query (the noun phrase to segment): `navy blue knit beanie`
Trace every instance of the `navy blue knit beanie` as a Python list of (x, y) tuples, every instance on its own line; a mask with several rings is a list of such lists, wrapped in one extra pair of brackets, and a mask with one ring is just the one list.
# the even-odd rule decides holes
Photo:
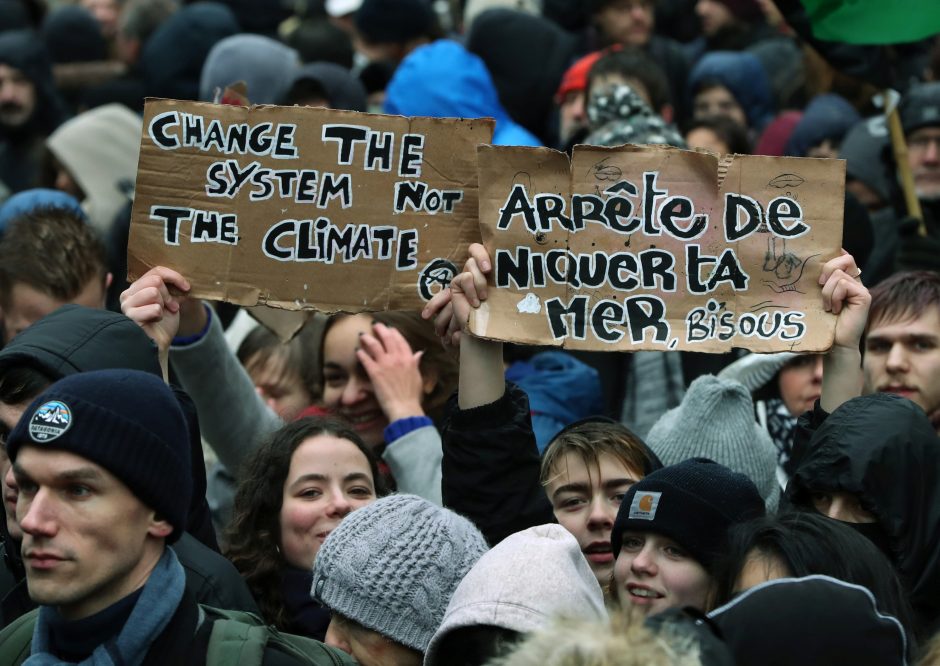
[(375, 44), (392, 43), (403, 43), (422, 36), (427, 36), (431, 30), (434, 20), (434, 16), (428, 0), (364, 0), (355, 17), (355, 27), (367, 42)]
[(724, 466), (704, 458), (694, 458), (656, 470), (631, 487), (623, 499), (612, 531), (611, 542), (615, 557), (619, 555), (624, 532), (658, 533), (672, 539), (710, 572), (724, 548), (730, 526), (765, 515), (765, 506), (756, 486), (747, 476), (732, 471)]
[(120, 369), (96, 371), (71, 375), (53, 384), (30, 404), (8, 438), (7, 451), (11, 461), (15, 461), (22, 445), (70, 452), (100, 465), (124, 483), (137, 498), (174, 527), (167, 542), (174, 542), (185, 529), (192, 487), (189, 446), (190, 441), (186, 420), (173, 393), (158, 377), (141, 371)]

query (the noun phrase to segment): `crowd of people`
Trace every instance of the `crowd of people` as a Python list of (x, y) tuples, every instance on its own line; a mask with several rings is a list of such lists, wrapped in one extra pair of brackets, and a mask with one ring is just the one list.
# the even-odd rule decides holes
[[(871, 48), (817, 39), (799, 0), (0, 0), (0, 492), (0, 664), (361, 664), (365, 666), (812, 665), (940, 665), (940, 38)], [(834, 344), (826, 353), (569, 352), (497, 342), (470, 335), (466, 324), (496, 288), (487, 247), (474, 242), (463, 270), (419, 312), (309, 314), (288, 343), (242, 308), (191, 298), (188, 277), (162, 265), (127, 283), (127, 251), (145, 97), (241, 104), (232, 86), (241, 80), (249, 102), (416, 116), (495, 118), (494, 144), (572, 149), (576, 145), (662, 144), (714, 152), (846, 160), (843, 250), (822, 263), (817, 297), (835, 322)], [(893, 141), (872, 96), (887, 87), (901, 92), (898, 114), (906, 151)], [(907, 204), (901, 167), (909, 168), (920, 217)]]

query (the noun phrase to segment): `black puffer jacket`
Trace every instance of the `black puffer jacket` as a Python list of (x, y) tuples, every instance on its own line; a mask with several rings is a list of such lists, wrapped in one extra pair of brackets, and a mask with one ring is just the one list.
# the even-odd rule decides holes
[(886, 394), (874, 394), (850, 400), (830, 415), (819, 408), (804, 415), (797, 426), (793, 455), (797, 467), (786, 491), (787, 498), (797, 507), (812, 508), (812, 491), (841, 490), (857, 496), (863, 507), (872, 513), (887, 537), (889, 553), (908, 592), (920, 634), (936, 628), (940, 619), (940, 466), (940, 441), (921, 407), (906, 399)]

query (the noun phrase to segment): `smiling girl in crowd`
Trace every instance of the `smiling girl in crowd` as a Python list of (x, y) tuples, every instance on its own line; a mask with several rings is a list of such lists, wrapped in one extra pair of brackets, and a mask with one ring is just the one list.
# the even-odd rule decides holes
[(727, 549), (728, 531), (734, 525), (764, 515), (764, 502), (753, 482), (745, 476), (706, 459), (696, 458), (657, 470), (630, 488), (624, 497), (611, 536), (613, 551), (616, 555), (611, 594), (625, 606), (629, 604), (653, 614), (672, 608), (691, 606), (701, 611), (708, 610), (715, 591), (714, 577), (721, 554)]
[(305, 418), (282, 427), (252, 455), (245, 464), (235, 502), (235, 516), (228, 533), (227, 555), (243, 575), (267, 622), (282, 630), (323, 640), (331, 615), (309, 597), (313, 565), (323, 541), (351, 511), (371, 503), (384, 493), (375, 457), (354, 431), (335, 419)]

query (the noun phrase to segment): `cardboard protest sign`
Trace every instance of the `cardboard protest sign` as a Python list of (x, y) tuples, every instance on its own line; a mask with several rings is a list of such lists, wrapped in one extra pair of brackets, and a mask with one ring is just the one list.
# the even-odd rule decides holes
[(481, 235), (494, 263), (487, 302), (471, 316), (470, 330), (481, 337), (586, 350), (680, 350), (719, 352), (738, 347), (759, 351), (822, 351), (833, 345), (835, 317), (824, 311), (818, 280), (822, 263), (838, 255), (841, 247), (845, 165), (837, 160), (735, 156), (720, 162), (714, 154), (663, 147), (629, 145), (615, 148), (576, 146), (571, 159), (554, 150), (481, 146), (479, 150)]
[(132, 280), (158, 264), (176, 269), (193, 284), (192, 296), (249, 305), (265, 304), (279, 308), (350, 312), (417, 308), (447, 283), (464, 260), (467, 246), (479, 238), (476, 146), (491, 140), (494, 121), (393, 117), (305, 107), (235, 106), (152, 99), (146, 104), (128, 257), (129, 276)]

